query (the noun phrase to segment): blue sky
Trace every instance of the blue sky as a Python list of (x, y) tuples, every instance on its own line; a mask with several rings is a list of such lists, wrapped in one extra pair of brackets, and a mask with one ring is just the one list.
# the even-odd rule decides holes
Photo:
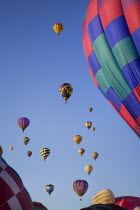
[[(67, 205), (67, 210), (78, 210), (83, 207), (90, 205), (92, 197), (99, 191), (105, 188), (111, 189), (114, 193), (116, 197), (126, 195), (139, 196), (140, 183), (139, 178), (140, 164), (139, 139), (110, 105), (96, 87), (91, 78), (86, 63), (82, 43), (81, 26), (87, 4), (87, 1), (73, 0), (69, 1), (59, 0), (0, 0), (0, 7), (0, 100), (0, 142), (4, 151), (3, 158), (18, 172), (31, 196), (32, 200), (41, 202), (50, 210), (58, 209), (65, 210)], [(72, 189), (73, 182), (78, 179), (88, 180), (89, 186), (87, 193), (83, 196), (82, 202)], [(65, 82), (70, 83), (73, 87), (73, 93), (66, 105), (59, 91), (59, 87)], [(21, 130), (17, 125), (17, 119), (24, 116), (30, 119), (30, 125), (23, 134)], [(50, 155), (44, 162), (38, 151), (43, 147), (48, 147), (51, 151)], [(61, 22), (64, 26), (64, 30), (58, 37), (52, 28), (56, 22)], [(87, 121), (91, 121), (96, 128), (95, 133), (87, 129), (84, 125)], [(53, 184), (55, 188), (53, 193), (49, 196), (45, 189), (46, 184)], [(83, 140), (79, 146), (74, 143), (73, 137), (79, 134), (83, 136)], [(89, 176), (84, 170), (84, 166), (88, 164), (93, 165), (93, 171)], [(26, 146), (22, 143), (22, 138), (26, 136), (30, 138), (30, 143)], [(96, 161), (90, 157), (92, 152), (99, 152), (99, 157)], [(77, 152), (82, 146), (86, 152), (81, 158)], [(30, 149), (33, 153), (30, 158), (25, 154)], [(87, 109), (92, 106), (94, 110), (90, 113)], [(14, 146), (14, 150), (10, 151), (9, 146)]]

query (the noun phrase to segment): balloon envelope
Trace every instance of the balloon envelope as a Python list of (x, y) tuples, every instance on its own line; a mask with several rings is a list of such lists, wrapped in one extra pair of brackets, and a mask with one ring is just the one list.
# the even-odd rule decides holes
[(140, 38), (140, 14), (139, 10), (140, 6), (140, 2), (137, 0), (128, 1), (126, 0), (112, 0), (114, 1), (106, 0), (89, 0), (85, 17), (82, 26), (83, 48), (84, 46), (85, 55), (90, 74), (94, 82), (101, 92), (115, 109), (118, 113), (135, 132), (140, 136), (140, 68), (140, 46), (139, 42)]
[(0, 159), (0, 169), (1, 167), (0, 174), (0, 210), (4, 210), (15, 209), (20, 210), (25, 209), (23, 210), (29, 209), (27, 210), (32, 210), (32, 202), (29, 194), (25, 188), (20, 177), (19, 176), (16, 171), (7, 164), (1, 156)]
[(49, 194), (49, 195), (53, 192), (54, 188), (55, 187), (51, 184), (48, 185), (47, 184), (45, 188), (46, 190)]
[(32, 202), (33, 204), (33, 209), (36, 210), (48, 210), (43, 204), (39, 202), (34, 201)]
[(22, 140), (22, 142), (26, 145), (29, 143), (30, 139), (28, 137), (24, 137)]
[(84, 180), (76, 180), (75, 182), (74, 180), (73, 187), (73, 188), (76, 194), (80, 196), (83, 196), (86, 192), (88, 189), (88, 182)]
[(119, 197), (115, 198), (115, 204), (116, 204), (125, 208), (129, 209), (130, 210), (134, 210), (134, 208), (140, 206), (140, 198), (139, 197), (129, 196), (121, 196), (123, 197)]
[(66, 103), (67, 101), (71, 95), (73, 91), (73, 89), (72, 85), (71, 85), (68, 83), (63, 83), (60, 87), (60, 93), (64, 99)]
[(62, 32), (64, 28), (63, 24), (59, 23), (55, 23), (57, 24), (54, 24), (53, 28), (54, 30), (58, 35)]
[(75, 136), (74, 137), (74, 141), (76, 144), (80, 144), (80, 143), (82, 140), (82, 136), (81, 135), (77, 135)]
[(50, 154), (50, 149), (46, 148), (42, 148), (41, 150), (40, 148), (40, 154), (43, 158), (45, 161), (46, 159)]
[(25, 129), (29, 126), (30, 122), (28, 118), (22, 117), (23, 118), (19, 118), (17, 124), (18, 122), (18, 126), (22, 129), (23, 133)]

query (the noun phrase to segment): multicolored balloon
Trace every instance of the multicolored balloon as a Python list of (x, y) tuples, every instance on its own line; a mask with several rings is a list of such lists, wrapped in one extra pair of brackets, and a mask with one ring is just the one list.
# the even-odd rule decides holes
[(7, 210), (11, 209), (16, 210), (32, 210), (32, 201), (29, 194), (24, 186), (20, 177), (16, 171), (6, 163), (6, 162), (1, 156), (0, 158), (0, 198), (0, 209), (3, 210)]
[(68, 83), (65, 83), (61, 85), (60, 88), (60, 93), (64, 99), (66, 103), (67, 103), (67, 102), (73, 91), (73, 87)]
[(23, 118), (19, 118), (17, 124), (18, 122), (18, 126), (22, 129), (23, 133), (25, 129), (29, 126), (30, 122), (28, 118), (22, 117)]
[(115, 0), (112, 1), (108, 0), (104, 1), (100, 0), (89, 0), (85, 17), (82, 26), (83, 48), (84, 46), (85, 55), (90, 74), (94, 82), (101, 92), (118, 113), (135, 132), (140, 136), (140, 58), (140, 46), (139, 42), (140, 38), (140, 23), (139, 0), (135, 1)]
[(86, 151), (82, 148), (80, 148), (79, 150), (78, 148), (78, 153), (82, 156), (85, 152)]
[(30, 139), (28, 137), (24, 137), (22, 140), (22, 142), (26, 145), (29, 143)]
[(33, 154), (32, 153), (31, 151), (28, 151), (27, 154), (29, 157)]
[(39, 202), (34, 201), (32, 202), (33, 206), (33, 210), (48, 210), (43, 204)]
[(94, 159), (96, 160), (98, 157), (98, 153), (96, 152), (94, 152), (91, 154)]
[(84, 180), (76, 180), (75, 182), (74, 180), (73, 187), (73, 188), (76, 194), (80, 196), (82, 196), (87, 192), (88, 188), (88, 182)]
[(50, 155), (50, 149), (46, 148), (42, 148), (41, 150), (40, 148), (40, 154), (43, 158), (45, 162), (46, 158)]
[(93, 166), (91, 165), (86, 165), (85, 167), (85, 171), (89, 174), (92, 172), (93, 168)]
[(59, 37), (59, 35), (63, 30), (64, 28), (63, 24), (59, 23), (55, 23), (57, 24), (54, 24), (53, 29), (58, 35)]
[(93, 123), (89, 121), (88, 122), (87, 121), (85, 125), (89, 130), (91, 128), (92, 124)]
[(49, 194), (49, 195), (53, 192), (54, 188), (55, 187), (51, 184), (48, 185), (47, 184), (45, 188), (46, 190)]
[(75, 136), (74, 137), (74, 141), (76, 144), (80, 144), (80, 143), (82, 140), (82, 136), (81, 135), (77, 135)]

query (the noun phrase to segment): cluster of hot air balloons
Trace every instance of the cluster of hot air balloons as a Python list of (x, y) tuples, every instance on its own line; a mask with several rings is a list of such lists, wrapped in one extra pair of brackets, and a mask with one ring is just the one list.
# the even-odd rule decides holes
[[(73, 187), (73, 188), (77, 195), (78, 194), (79, 196), (83, 196), (86, 192), (88, 189), (88, 182), (85, 180), (76, 180), (75, 182), (74, 180)], [(79, 135), (74, 136), (74, 138), (73, 138), (75, 143), (79, 145), (82, 142), (83, 138), (82, 136), (78, 134)], [(93, 166), (91, 165), (85, 165), (85, 168), (84, 168), (87, 173), (90, 174), (92, 172), (93, 168)], [(92, 122), (88, 121), (88, 123), (87, 121), (85, 125), (89, 130), (92, 127), (92, 130), (95, 130), (95, 127), (93, 127), (92, 126)], [(83, 156), (84, 152), (85, 154), (85, 149), (83, 148), (79, 148), (78, 150), (78, 154), (80, 154), (80, 156)], [(93, 152), (91, 155), (93, 159), (94, 158), (96, 160), (98, 156), (98, 153), (97, 152)], [(92, 112), (93, 108), (91, 107), (87, 109), (89, 110), (87, 111)]]

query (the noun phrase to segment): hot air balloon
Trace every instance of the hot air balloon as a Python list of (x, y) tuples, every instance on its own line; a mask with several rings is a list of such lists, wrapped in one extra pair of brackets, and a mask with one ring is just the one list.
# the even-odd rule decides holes
[[(73, 187), (73, 188), (76, 194), (80, 196), (83, 196), (86, 192), (88, 189), (88, 182), (84, 180), (76, 180), (75, 182), (74, 180)], [(82, 200), (81, 198), (80, 200)]]
[(93, 127), (91, 129), (92, 131), (96, 131), (94, 130), (97, 128)]
[(67, 101), (71, 95), (73, 91), (73, 87), (68, 83), (65, 83), (61, 85), (60, 88), (60, 93), (64, 99), (67, 104)]
[(1, 156), (0, 158), (0, 198), (0, 210), (32, 210), (32, 201), (29, 194), (25, 188), (20, 177), (16, 171), (6, 163), (6, 162)]
[(50, 149), (46, 148), (42, 148), (41, 150), (40, 148), (40, 154), (43, 158), (45, 162), (46, 158), (50, 155)]
[(98, 153), (96, 152), (94, 152), (91, 154), (94, 159), (96, 160), (98, 156)]
[(88, 112), (92, 112), (93, 108), (91, 107), (87, 109), (90, 111)]
[(138, 210), (138, 208), (140, 205), (140, 198), (139, 197), (129, 196), (122, 196), (120, 197), (115, 198), (115, 204), (116, 204), (127, 209), (132, 210), (136, 210), (135, 208), (137, 207)]
[(89, 174), (92, 172), (93, 168), (94, 167), (90, 165), (86, 165), (85, 167), (85, 171)]
[(115, 0), (112, 1), (108, 0), (104, 1), (98, 0), (90, 0), (87, 7), (86, 15), (83, 21), (82, 28), (82, 33), (83, 45), (86, 59), (89, 71), (94, 82), (101, 92), (106, 98), (118, 113), (135, 132), (140, 136), (140, 70), (140, 46), (139, 42), (140, 38), (140, 22), (139, 1), (135, 1)]
[(115, 197), (113, 193), (110, 189), (104, 189), (102, 190), (97, 193), (96, 192), (96, 196), (95, 194), (92, 199), (94, 201), (91, 203), (96, 204), (113, 204), (115, 201)]
[(18, 122), (18, 126), (22, 129), (23, 133), (25, 129), (29, 126), (30, 122), (28, 118), (22, 117), (23, 118), (19, 118), (17, 124)]
[(48, 185), (47, 184), (45, 188), (46, 190), (49, 194), (49, 195), (53, 192), (54, 188), (55, 187), (51, 184)]
[(33, 206), (33, 210), (48, 210), (43, 204), (39, 202), (34, 201), (32, 202)]
[(53, 29), (58, 35), (59, 37), (59, 35), (63, 30), (64, 28), (63, 24), (59, 23), (55, 23), (57, 24), (54, 24)]
[(10, 146), (10, 150), (13, 150), (15, 148), (12, 146)]
[(75, 136), (74, 137), (74, 141), (76, 144), (80, 144), (80, 143), (82, 140), (82, 136), (81, 135), (77, 135)]
[(85, 125), (89, 130), (91, 128), (92, 124), (93, 123), (89, 121), (88, 122), (87, 121)]
[(27, 154), (29, 157), (33, 154), (32, 153), (31, 151), (28, 151)]
[(29, 143), (30, 139), (28, 137), (24, 137), (22, 140), (22, 142), (26, 145)]
[(3, 150), (1, 146), (0, 147), (0, 158), (2, 156), (3, 152)]
[(82, 148), (80, 148), (79, 150), (78, 148), (78, 153), (82, 156), (85, 152), (86, 151)]

